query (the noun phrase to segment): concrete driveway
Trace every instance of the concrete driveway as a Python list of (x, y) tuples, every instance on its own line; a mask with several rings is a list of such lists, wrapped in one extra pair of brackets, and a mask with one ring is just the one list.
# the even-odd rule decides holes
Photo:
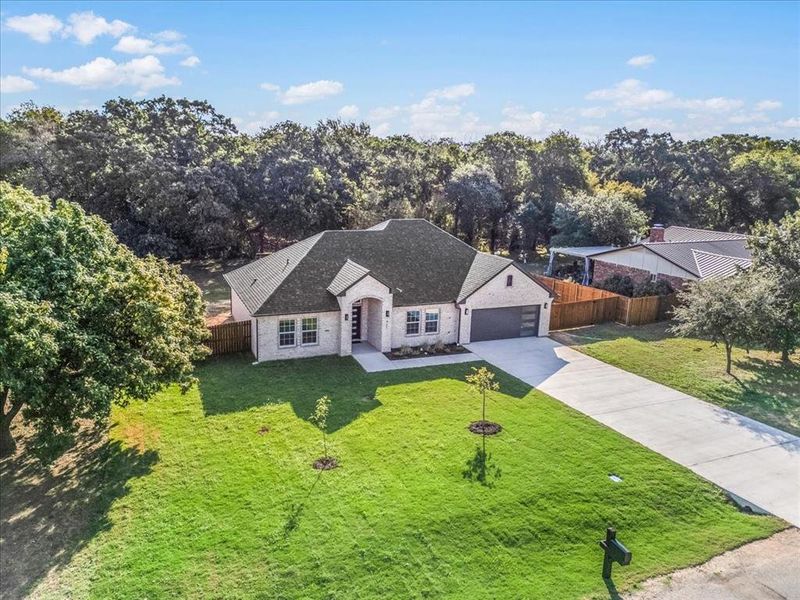
[(800, 438), (607, 364), (547, 338), (518, 338), (468, 344), (468, 349), (488, 362), (613, 429), (693, 471), (750, 504), (755, 509), (762, 509), (800, 527)]

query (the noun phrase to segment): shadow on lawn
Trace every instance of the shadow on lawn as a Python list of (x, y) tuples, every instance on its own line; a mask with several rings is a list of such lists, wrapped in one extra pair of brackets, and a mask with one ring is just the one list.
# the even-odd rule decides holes
[(54, 568), (62, 567), (98, 533), (111, 527), (107, 515), (112, 502), (128, 493), (128, 480), (148, 474), (159, 457), (155, 451), (140, 452), (132, 448), (125, 448), (117, 441), (109, 441), (103, 429), (93, 429), (79, 433), (76, 445), (51, 465), (45, 466), (24, 449), (25, 440), (21, 441), (22, 452), (0, 461), (0, 520), (2, 524), (0, 566), (3, 576), (0, 585), (0, 598), (22, 598)]
[(502, 474), (501, 469), (493, 459), (491, 454), (486, 451), (486, 435), (483, 435), (480, 444), (476, 444), (474, 453), (465, 464), (465, 468), (462, 472), (462, 476), (469, 481), (474, 481), (486, 487), (493, 487)]
[[(266, 405), (289, 403), (298, 417), (307, 421), (313, 412), (316, 399), (327, 394), (332, 400), (327, 429), (329, 433), (339, 430), (355, 420), (361, 415), (382, 406), (377, 397), (379, 389), (398, 385), (421, 383), (446, 378), (464, 381), (465, 376), (476, 363), (405, 369), (367, 374), (353, 358), (336, 356), (269, 362), (253, 365), (251, 355), (229, 355), (208, 360), (199, 366), (196, 373), (205, 415), (210, 416), (232, 413)], [(529, 386), (494, 368), (498, 373), (502, 393), (519, 398), (523, 397), (531, 390)]]

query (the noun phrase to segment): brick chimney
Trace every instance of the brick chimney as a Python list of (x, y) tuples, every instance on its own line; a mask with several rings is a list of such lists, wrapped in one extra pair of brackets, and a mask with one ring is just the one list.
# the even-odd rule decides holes
[(661, 224), (655, 224), (650, 228), (649, 242), (664, 242), (665, 238), (665, 227)]

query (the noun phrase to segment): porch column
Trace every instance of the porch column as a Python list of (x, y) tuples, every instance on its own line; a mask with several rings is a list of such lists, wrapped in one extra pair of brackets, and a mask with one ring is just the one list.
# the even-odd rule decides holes
[(339, 356), (348, 356), (352, 354), (352, 333), (350, 320), (352, 311), (352, 302), (348, 301), (345, 296), (337, 298), (340, 308), (339, 324), (340, 332), (340, 343)]

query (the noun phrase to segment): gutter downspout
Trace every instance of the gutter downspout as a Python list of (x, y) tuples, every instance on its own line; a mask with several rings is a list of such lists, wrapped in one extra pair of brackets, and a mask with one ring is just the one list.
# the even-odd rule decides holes
[(457, 342), (460, 346), (461, 344), (461, 310), (459, 305), (457, 301), (454, 303), (458, 311), (458, 331)]

